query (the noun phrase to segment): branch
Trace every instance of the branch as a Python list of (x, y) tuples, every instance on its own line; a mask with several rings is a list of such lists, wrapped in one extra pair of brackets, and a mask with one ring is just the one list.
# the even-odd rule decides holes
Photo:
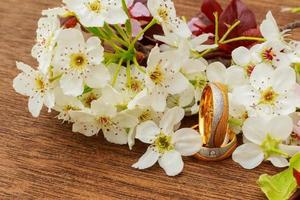
[(281, 28), (281, 31), (287, 30), (291, 30), (295, 29), (300, 28), (300, 21), (297, 21), (290, 23), (286, 25)]

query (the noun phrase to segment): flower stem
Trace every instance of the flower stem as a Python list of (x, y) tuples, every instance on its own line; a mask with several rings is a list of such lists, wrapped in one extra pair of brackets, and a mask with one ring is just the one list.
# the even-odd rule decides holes
[(231, 32), (240, 24), (240, 21), (236, 21), (233, 25), (231, 25), (223, 36), (220, 40), (219, 42), (222, 43), (225, 39), (226, 41), (226, 39)]
[(124, 28), (120, 27), (121, 26), (117, 24), (115, 25), (114, 26), (115, 30), (119, 33), (123, 40), (126, 41), (127, 45), (131, 43), (130, 42), (129, 39), (127, 35), (123, 29)]
[(123, 59), (120, 59), (118, 66), (115, 73), (114, 74), (113, 81), (112, 82), (112, 86), (114, 86), (116, 82), (116, 81), (121, 69), (123, 61)]
[(218, 20), (219, 22), (218, 12), (214, 12), (213, 14), (215, 18), (215, 44), (217, 44), (219, 40), (219, 24)]
[(157, 21), (154, 17), (149, 24), (140, 32), (139, 33), (135, 38), (131, 44), (129, 48), (132, 49), (134, 48), (134, 46), (141, 36), (149, 29), (158, 22)]
[(225, 44), (238, 41), (252, 41), (265, 42), (266, 40), (265, 38), (255, 37), (250, 37), (243, 36), (235, 38), (234, 38), (222, 41), (222, 42), (220, 41), (221, 44)]
[(139, 64), (136, 57), (134, 57), (133, 60), (135, 67), (140, 71), (145, 74), (146, 73), (145, 69), (142, 68)]

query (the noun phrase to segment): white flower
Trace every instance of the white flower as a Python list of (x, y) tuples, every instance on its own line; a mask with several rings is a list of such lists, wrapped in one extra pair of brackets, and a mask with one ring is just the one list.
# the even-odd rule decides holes
[(29, 97), (28, 107), (30, 112), (34, 117), (38, 117), (42, 108), (44, 103), (48, 108), (49, 108), (49, 110), (54, 107), (55, 98), (54, 93), (52, 89), (51, 83), (49, 81), (48, 76), (38, 71), (36, 71), (29, 66), (23, 63), (19, 62), (17, 62), (17, 68), (22, 71), (14, 80), (13, 82), (13, 86), (16, 92)]
[(58, 116), (57, 116), (59, 120), (63, 120), (63, 122), (72, 122), (70, 115), (70, 111), (77, 111), (84, 110), (84, 106), (80, 100), (76, 97), (64, 95), (60, 88), (57, 88), (55, 91), (55, 105), (54, 109), (59, 112), (60, 112)]
[(299, 98), (296, 94), (295, 90), (296, 82), (296, 78), (295, 71), (291, 68), (280, 68), (274, 69), (268, 65), (260, 64), (256, 66), (250, 77), (250, 83), (247, 85), (236, 87), (233, 91), (234, 98), (237, 98), (241, 104), (245, 106), (248, 112), (249, 116), (263, 115), (267, 117), (278, 115), (287, 115), (296, 111), (296, 108), (299, 104)]
[(287, 53), (285, 53), (286, 49), (279, 43), (273, 42), (266, 42), (264, 43), (255, 45), (251, 48), (252, 50), (255, 54), (254, 55), (259, 63), (262, 63), (267, 64), (274, 67), (274, 68), (283, 67), (288, 67), (291, 65), (291, 61)]
[(286, 30), (282, 32), (281, 32), (277, 24), (277, 23), (272, 14), (271, 11), (269, 11), (266, 16), (266, 17), (265, 21), (264, 19), (260, 26), (260, 31), (262, 35), (267, 41), (272, 42), (281, 43), (282, 47), (286, 46), (286, 42), (285, 44), (284, 39), (285, 34), (290, 30)]
[[(162, 114), (164, 113), (156, 112), (150, 107), (146, 107), (138, 106), (131, 110), (127, 110), (127, 114), (129, 114), (137, 118), (139, 122), (137, 123), (139, 124), (150, 120), (156, 122), (154, 123), (158, 123), (161, 120), (162, 116)], [(132, 149), (132, 147), (135, 143), (136, 129), (132, 129), (132, 130), (128, 135), (128, 144), (130, 149)]]
[(115, 83), (113, 87), (122, 95), (125, 100), (126, 104), (131, 100), (140, 92), (144, 89), (145, 85), (145, 74), (139, 70), (137, 68), (135, 65), (131, 65), (130, 68), (130, 84), (128, 81), (127, 72), (127, 68), (123, 66), (122, 66), (120, 70), (118, 71), (118, 66), (117, 64), (110, 64), (108, 67), (109, 71), (110, 70), (112, 78), (115, 74), (117, 70), (118, 72), (118, 77), (117, 78)]
[(37, 59), (40, 64), (39, 66), (41, 71), (44, 73), (46, 73), (50, 66), (52, 59), (56, 43), (57, 35), (59, 34), (60, 30), (60, 22), (58, 18), (56, 17), (43, 17), (39, 20), (38, 25), (38, 27), (36, 32), (37, 34), (36, 42), (37, 42), (34, 46), (32, 50), (32, 56)]
[(136, 118), (124, 112), (117, 112), (117, 108), (110, 104), (101, 102), (101, 98), (92, 102), (90, 112), (78, 111), (70, 111), (70, 116), (75, 122), (73, 125), (73, 132), (79, 132), (87, 136), (92, 136), (97, 134), (101, 129), (104, 135), (104, 136), (109, 142), (117, 144), (127, 144), (128, 140), (128, 134), (131, 128), (132, 129), (137, 125), (138, 121)]
[(191, 32), (186, 22), (176, 16), (176, 12), (173, 1), (171, 0), (148, 0), (147, 5), (150, 12), (152, 16), (160, 22), (163, 28), (165, 33), (172, 32), (174, 32), (184, 38), (187, 38), (191, 36)]
[(174, 176), (180, 173), (183, 169), (184, 164), (181, 156), (190, 156), (198, 152), (202, 146), (201, 137), (199, 133), (194, 130), (190, 128), (185, 128), (178, 130), (174, 133), (174, 126), (180, 122), (184, 116), (184, 110), (178, 107), (174, 107), (165, 113), (158, 127), (153, 121), (148, 121), (141, 124), (137, 127), (137, 131), (136, 138), (145, 143), (151, 144), (150, 145), (145, 153), (132, 167), (139, 169), (144, 169), (148, 168), (152, 166), (158, 161), (159, 165), (165, 170), (166, 174), (170, 176)]
[(102, 63), (103, 59), (103, 48), (101, 45), (101, 41), (96, 37), (92, 37), (88, 39), (86, 43), (82, 34), (79, 30), (75, 29), (67, 29), (62, 31), (59, 35), (57, 42), (57, 48), (55, 57), (54, 61), (54, 65), (55, 69), (59, 71), (63, 74), (60, 80), (60, 85), (65, 95), (76, 96), (81, 95), (84, 89), (84, 84), (86, 84), (92, 88), (101, 88), (105, 86), (111, 78), (109, 72)]
[(229, 115), (230, 113), (229, 125), (232, 131), (237, 134), (241, 132), (244, 121), (248, 118), (248, 113), (244, 105), (241, 105), (239, 99), (233, 97), (231, 93), (228, 94), (229, 102)]
[(245, 47), (243, 47), (241, 46), (232, 51), (232, 58), (235, 65), (242, 67), (244, 70), (246, 75), (249, 77), (256, 66), (261, 60), (259, 59), (254, 51), (254, 48), (251, 48), (250, 50)]
[(184, 76), (179, 70), (179, 66), (174, 66), (170, 65), (168, 60), (172, 61), (172, 57), (165, 58), (156, 45), (151, 51), (148, 60), (148, 65), (146, 69), (146, 74), (145, 81), (146, 89), (139, 93), (128, 106), (132, 108), (136, 105), (152, 106), (153, 109), (158, 112), (163, 112), (166, 107), (166, 99), (168, 95), (178, 94), (182, 92), (188, 88), (189, 84), (188, 80)]
[(211, 82), (216, 82), (221, 83), (227, 86), (230, 92), (234, 87), (242, 85), (248, 82), (245, 76), (243, 68), (236, 66), (232, 66), (228, 68), (227, 68), (220, 62), (213, 62), (215, 63), (211, 63), (207, 68), (206, 75), (207, 73), (207, 79)]
[(113, 24), (124, 24), (128, 18), (125, 12), (122, 8), (122, 1), (120, 0), (64, 0), (63, 2), (65, 3), (67, 8), (71, 11), (75, 13), (82, 24), (82, 25), (88, 27), (103, 27), (104, 23)]
[(264, 160), (269, 160), (274, 166), (279, 167), (285, 167), (289, 165), (287, 158), (292, 156), (300, 151), (300, 146), (289, 146), (282, 143), (287, 140), (291, 133), (293, 128), (293, 123), (290, 117), (286, 116), (277, 116), (270, 120), (267, 120), (264, 118), (259, 117), (255, 118), (248, 118), (245, 122), (243, 128), (243, 132), (245, 137), (248, 142), (238, 147), (235, 151), (232, 156), (233, 160), (238, 163), (243, 167), (247, 169), (252, 169), (256, 167)]

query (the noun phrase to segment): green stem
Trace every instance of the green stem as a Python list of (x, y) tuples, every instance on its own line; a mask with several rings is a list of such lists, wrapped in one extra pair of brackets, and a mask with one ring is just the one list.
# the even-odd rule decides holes
[(123, 59), (120, 59), (119, 63), (113, 78), (112, 85), (113, 87), (115, 85), (116, 81), (121, 69), (123, 61)]
[(126, 45), (130, 44), (130, 43), (129, 39), (127, 35), (123, 29), (124, 28), (120, 27), (117, 23), (116, 25), (114, 25), (115, 30), (119, 33), (122, 38), (126, 43)]
[(258, 37), (250, 37), (243, 36), (235, 38), (234, 38), (223, 41), (222, 42), (220, 41), (221, 44), (225, 44), (238, 41), (252, 41), (265, 42), (266, 40), (266, 39)]
[(223, 36), (220, 40), (219, 42), (222, 43), (228, 36), (240, 23), (240, 21), (236, 21), (233, 25), (231, 25)]
[(63, 74), (60, 74), (56, 76), (49, 79), (49, 82), (53, 82), (61, 78)]
[(144, 68), (140, 66), (138, 62), (136, 57), (134, 57), (133, 60), (135, 67), (140, 71), (145, 74), (146, 72)]
[(116, 35), (114, 30), (106, 23), (105, 23), (103, 28), (110, 37), (112, 39), (123, 45), (127, 47), (128, 45), (128, 43), (122, 39), (117, 35)]
[(154, 17), (149, 24), (137, 35), (131, 44), (129, 48), (132, 49), (134, 48), (134, 46), (139, 39), (140, 38), (141, 38), (144, 33), (154, 25), (158, 22), (157, 21)]

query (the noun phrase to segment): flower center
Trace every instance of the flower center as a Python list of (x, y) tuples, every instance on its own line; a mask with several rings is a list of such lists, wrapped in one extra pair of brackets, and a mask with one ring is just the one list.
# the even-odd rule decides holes
[(165, 21), (164, 22), (168, 21), (169, 17), (169, 14), (167, 9), (163, 7), (160, 7), (157, 12), (158, 12), (158, 16), (163, 20), (161, 21)]
[(46, 88), (46, 84), (41, 76), (37, 76), (35, 79), (35, 84), (36, 90), (40, 92), (44, 92)]
[(139, 120), (140, 122), (144, 122), (151, 119), (151, 111), (147, 109), (148, 110), (146, 110), (139, 116)]
[(263, 50), (261, 55), (263, 60), (266, 62), (272, 62), (274, 58), (275, 56), (276, 58), (276, 54), (273, 52), (273, 48), (265, 48), (267, 49)]
[(94, 0), (94, 1), (89, 3), (88, 6), (88, 7), (91, 11), (96, 13), (100, 13), (101, 9), (102, 11), (102, 6), (100, 0)]
[(260, 104), (269, 104), (274, 105), (276, 100), (279, 95), (270, 87), (271, 88), (266, 89), (266, 90), (261, 92), (261, 95)]
[(142, 85), (141, 81), (140, 81), (136, 79), (132, 79), (131, 82), (130, 89), (134, 92), (140, 92), (142, 89)]
[(106, 126), (108, 126), (112, 124), (112, 122), (110, 118), (108, 117), (103, 116), (99, 117), (98, 121), (101, 125)]
[(160, 65), (156, 66), (155, 70), (150, 73), (150, 79), (157, 85), (161, 84), (162, 83), (164, 79), (164, 75), (162, 71), (160, 66), (158, 66)]
[(172, 139), (171, 136), (165, 135), (164, 133), (160, 133), (158, 137), (157, 137), (155, 141), (155, 145), (160, 153), (162, 153), (173, 150), (174, 148), (173, 144), (171, 142)]
[(248, 77), (250, 77), (255, 67), (255, 65), (253, 64), (249, 64), (246, 68), (246, 72)]
[(67, 112), (68, 111), (78, 111), (81, 109), (78, 107), (70, 105), (66, 105), (65, 107), (64, 105), (63, 111)]
[(265, 157), (265, 159), (269, 158), (271, 156), (278, 155), (286, 157), (288, 157), (288, 155), (286, 153), (279, 149), (279, 144), (281, 144), (281, 141), (274, 138), (269, 134), (267, 134), (266, 138), (260, 146), (264, 153)]
[(84, 54), (80, 53), (73, 53), (75, 54), (71, 54), (71, 59), (70, 64), (71, 68), (72, 68), (79, 71), (84, 71), (88, 63), (88, 59), (87, 58)]
[(90, 107), (91, 107), (91, 104), (93, 101), (98, 99), (97, 95), (92, 92), (93, 93), (89, 93), (86, 97), (83, 98), (83, 102), (85, 106)]

